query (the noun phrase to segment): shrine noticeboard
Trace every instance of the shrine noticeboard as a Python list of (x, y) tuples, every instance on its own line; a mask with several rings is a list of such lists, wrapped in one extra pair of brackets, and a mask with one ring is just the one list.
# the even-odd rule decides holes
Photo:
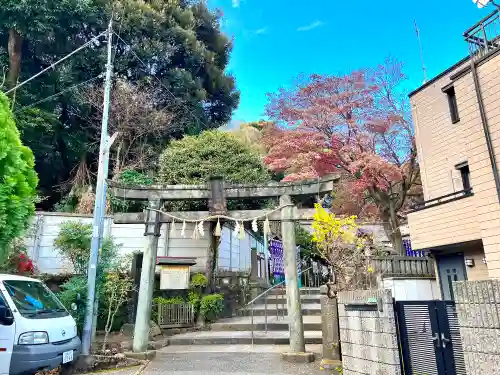
[(190, 270), (190, 265), (161, 265), (160, 274), (160, 290), (183, 290), (189, 288)]

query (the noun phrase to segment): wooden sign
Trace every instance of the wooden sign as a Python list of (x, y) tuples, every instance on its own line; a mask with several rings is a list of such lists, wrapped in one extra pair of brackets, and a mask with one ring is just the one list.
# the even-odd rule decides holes
[(189, 288), (190, 268), (188, 265), (162, 265), (160, 271), (160, 290), (183, 290)]

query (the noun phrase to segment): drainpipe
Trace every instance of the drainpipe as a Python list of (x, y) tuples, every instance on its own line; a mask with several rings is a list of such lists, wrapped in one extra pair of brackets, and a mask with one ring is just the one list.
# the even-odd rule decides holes
[(487, 119), (483, 100), (481, 90), (479, 79), (477, 71), (477, 67), (473, 56), (471, 56), (471, 70), (474, 82), (475, 90), (476, 94), (481, 118), (482, 124), (487, 146), (489, 157), (491, 163), (496, 189), (498, 201), (500, 202), (500, 177), (498, 172), (498, 168), (493, 145)]

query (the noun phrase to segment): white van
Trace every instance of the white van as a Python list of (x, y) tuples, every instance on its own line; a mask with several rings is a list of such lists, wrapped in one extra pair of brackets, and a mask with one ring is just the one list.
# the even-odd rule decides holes
[(31, 375), (41, 369), (53, 369), (61, 365), (69, 364), (77, 359), (80, 352), (81, 343), (77, 333), (77, 329), (75, 321), (57, 298), (48, 288), (45, 284), (38, 280), (21, 276), (0, 274), (0, 375)]

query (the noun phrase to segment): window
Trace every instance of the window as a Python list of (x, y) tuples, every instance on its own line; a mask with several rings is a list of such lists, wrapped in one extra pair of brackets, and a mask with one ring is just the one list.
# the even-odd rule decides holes
[(467, 163), (463, 163), (456, 166), (456, 167), (460, 172), (463, 186), (463, 190), (471, 190), (470, 173), (469, 167)]
[(5, 280), (3, 283), (19, 312), (23, 317), (36, 319), (60, 317), (69, 315), (65, 308), (49, 289), (45, 285), (40, 282), (21, 280)]
[(458, 110), (458, 109), (455, 92), (453, 85), (452, 87), (447, 88), (445, 92), (447, 96), (449, 105), (450, 115), (452, 123), (456, 123), (460, 121)]

